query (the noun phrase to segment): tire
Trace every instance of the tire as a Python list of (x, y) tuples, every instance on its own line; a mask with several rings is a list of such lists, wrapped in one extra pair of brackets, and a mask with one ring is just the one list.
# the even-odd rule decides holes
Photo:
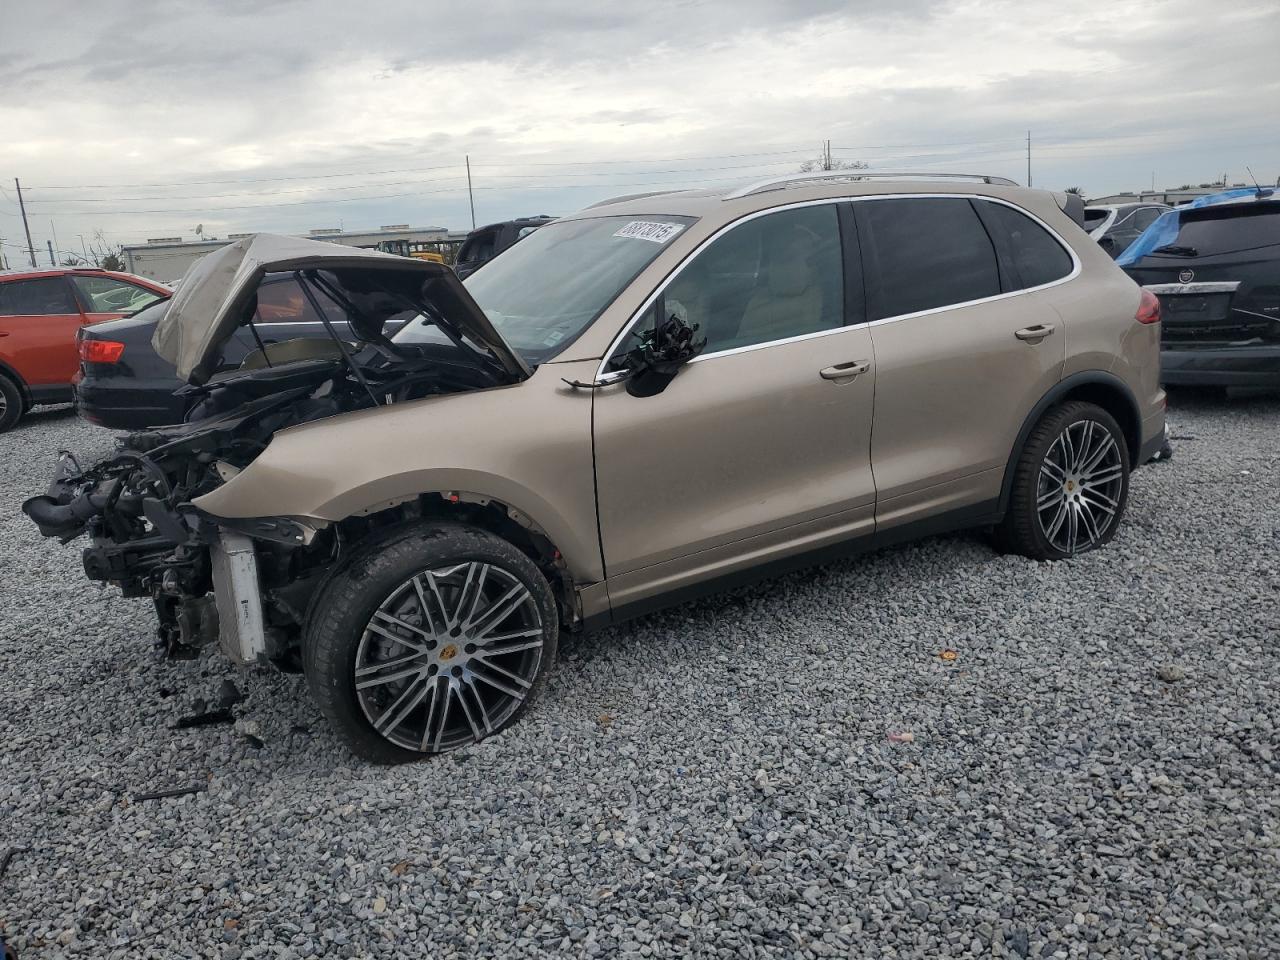
[(1129, 487), (1130, 455), (1124, 435), (1113, 415), (1093, 403), (1071, 401), (1051, 409), (1033, 429), (1015, 465), (1011, 495), (1007, 513), (996, 531), (997, 544), (1004, 550), (1040, 560), (1058, 560), (1101, 547), (1112, 539), (1123, 518)]
[(337, 733), (357, 756), (379, 763), (402, 763), (471, 745), (517, 721), (542, 690), (556, 657), (559, 626), (555, 594), (537, 566), (512, 544), (482, 529), (454, 524), (411, 526), (366, 547), (326, 580), (308, 618), (303, 647), (303, 668), (312, 695)]
[(20, 419), (25, 409), (24, 402), (20, 388), (7, 376), (0, 374), (0, 434), (12, 428)]

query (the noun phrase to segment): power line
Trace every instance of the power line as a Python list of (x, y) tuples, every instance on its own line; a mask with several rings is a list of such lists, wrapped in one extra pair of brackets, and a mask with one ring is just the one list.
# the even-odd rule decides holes
[[(140, 187), (166, 187), (242, 183), (260, 183), (363, 176), (374, 176), (451, 169), (458, 169), (463, 165), (451, 164), (377, 171), (364, 171), (257, 178), (242, 178), (144, 183), (92, 184), (32, 184), (28, 189), (59, 190), (64, 189), (114, 189)], [(702, 160), (737, 159), (753, 157), (807, 154), (808, 150), (786, 150), (770, 152), (682, 157), (614, 159), (596, 159), (572, 161), (494, 161), (478, 162), (472, 166), (492, 167), (555, 166), (689, 162)]]
[[(241, 196), (252, 197), (315, 192), (317, 188), (305, 187), (288, 189), (239, 192), (221, 194), (169, 195), (138, 197), (69, 197), (50, 200), (27, 199), (29, 204), (100, 203), (218, 199)], [(609, 171), (583, 171), (568, 173), (506, 174), (497, 177), (529, 179), (629, 176), (639, 175), (643, 176), (742, 169), (754, 169), (790, 165), (793, 161), (775, 161), (768, 163), (692, 168), (673, 168), (653, 170)], [(426, 183), (465, 182), (465, 175), (337, 186), (325, 188), (331, 190), (349, 190), (422, 184)]]

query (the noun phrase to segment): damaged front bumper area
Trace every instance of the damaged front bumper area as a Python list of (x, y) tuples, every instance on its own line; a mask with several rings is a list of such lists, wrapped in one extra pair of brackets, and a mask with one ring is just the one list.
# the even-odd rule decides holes
[[(92, 540), (81, 556), (87, 578), (117, 587), (125, 597), (149, 597), (154, 603), (159, 622), (156, 645), (172, 656), (188, 657), (216, 640), (229, 658), (237, 663), (272, 662), (286, 667), (293, 658), (310, 590), (319, 577), (295, 576), (295, 568), (306, 565), (298, 554), (312, 552), (324, 523), (290, 518), (259, 518), (240, 520), (210, 517), (188, 502), (171, 505), (163, 494), (164, 469), (147, 454), (125, 448), (86, 471), (70, 453), (62, 453), (46, 495), (28, 499), (22, 508), (45, 536), (67, 542), (87, 532)], [(325, 548), (316, 559), (321, 569), (329, 553)]]

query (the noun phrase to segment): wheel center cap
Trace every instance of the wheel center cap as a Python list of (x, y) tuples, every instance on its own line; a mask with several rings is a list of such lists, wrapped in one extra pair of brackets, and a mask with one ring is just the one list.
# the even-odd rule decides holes
[(458, 654), (459, 650), (456, 644), (449, 643), (440, 651), (439, 658), (442, 661), (448, 661), (454, 659)]
[(1067, 480), (1065, 484), (1065, 489), (1068, 493), (1072, 492), (1075, 488), (1075, 482), (1072, 480)]

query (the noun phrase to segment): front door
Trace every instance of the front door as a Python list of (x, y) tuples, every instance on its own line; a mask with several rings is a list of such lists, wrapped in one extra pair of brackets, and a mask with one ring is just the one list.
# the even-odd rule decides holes
[(594, 399), (594, 436), (600, 535), (613, 608), (826, 545), (830, 541), (873, 531), (875, 491), (869, 462), (875, 369), (870, 335), (860, 313), (861, 289), (847, 293), (838, 203), (806, 204), (740, 221), (694, 255), (667, 283), (613, 355), (622, 356), (645, 326), (671, 314), (698, 326), (709, 342), (701, 355), (685, 365), (663, 391), (653, 396), (632, 396), (622, 383), (598, 389)]

